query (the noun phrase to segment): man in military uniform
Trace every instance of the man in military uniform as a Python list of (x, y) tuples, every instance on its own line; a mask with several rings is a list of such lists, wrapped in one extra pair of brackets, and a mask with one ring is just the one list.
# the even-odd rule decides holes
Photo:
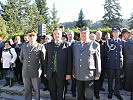
[(31, 29), (27, 31), (27, 32), (29, 36), (29, 42), (24, 44), (22, 47), (20, 54), (20, 60), (23, 64), (22, 71), (22, 75), (24, 84), (25, 92), (25, 100), (32, 100), (32, 87), (34, 88), (35, 94), (35, 100), (40, 100), (40, 78), (41, 72), (42, 62), (44, 62), (45, 56), (45, 50), (46, 52), (44, 45), (40, 44), (36, 42), (37, 36), (36, 32), (34, 31), (36, 30)]
[(80, 39), (82, 40), (73, 44), (73, 77), (75, 77), (77, 81), (78, 100), (93, 100), (93, 82), (94, 80), (98, 80), (100, 76), (101, 70), (101, 66), (100, 49), (100, 45), (97, 43), (93, 41), (89, 41), (88, 38), (89, 40), (89, 29), (86, 27), (84, 27), (80, 29)]
[(71, 50), (67, 43), (62, 41), (61, 39), (62, 35), (62, 33), (60, 29), (58, 28), (54, 28), (53, 33), (54, 41), (50, 42), (46, 44), (46, 57), (44, 71), (44, 76), (48, 78), (49, 84), (49, 88), (51, 99), (52, 100), (64, 100), (64, 92), (65, 80), (66, 80), (70, 79), (71, 71)]
[[(106, 61), (107, 70), (108, 78), (108, 89), (109, 93), (108, 95), (108, 99), (112, 99), (113, 92), (114, 92), (114, 95), (120, 100), (122, 100), (122, 96), (121, 98), (119, 90), (120, 88), (120, 69), (122, 68), (123, 62), (122, 47), (122, 41), (119, 37), (119, 35), (121, 31), (119, 27), (117, 26), (113, 26), (112, 29), (113, 38), (107, 40), (106, 43), (105, 49)], [(113, 89), (113, 79), (115, 79), (115, 84), (114, 91)]]

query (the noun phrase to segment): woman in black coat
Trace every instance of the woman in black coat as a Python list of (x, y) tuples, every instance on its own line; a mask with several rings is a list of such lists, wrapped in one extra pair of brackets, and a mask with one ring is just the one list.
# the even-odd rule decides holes
[(131, 91), (131, 96), (132, 94), (131, 99), (132, 100), (133, 96), (133, 29), (130, 34), (130, 38), (126, 43), (125, 41), (124, 52), (124, 68), (125, 82), (125, 87), (124, 85), (125, 90), (130, 91)]

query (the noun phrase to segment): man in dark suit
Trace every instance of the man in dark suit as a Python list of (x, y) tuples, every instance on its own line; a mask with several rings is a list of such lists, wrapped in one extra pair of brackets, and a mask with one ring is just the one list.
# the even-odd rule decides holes
[[(119, 27), (117, 26), (113, 26), (112, 29), (113, 38), (107, 40), (106, 43), (105, 49), (106, 63), (107, 68), (108, 80), (108, 89), (109, 93), (108, 95), (108, 99), (112, 99), (113, 92), (114, 92), (114, 95), (120, 100), (122, 100), (122, 97), (120, 95), (120, 91), (119, 93), (120, 87), (120, 71), (122, 67), (123, 63), (123, 59), (122, 50), (123, 46), (122, 48), (122, 41), (119, 37), (120, 32), (121, 32)], [(114, 91), (113, 89), (113, 79), (115, 79), (115, 84)]]
[(46, 44), (46, 57), (44, 71), (44, 76), (48, 78), (49, 84), (49, 88), (51, 99), (52, 100), (64, 100), (64, 90), (65, 80), (66, 80), (70, 79), (71, 71), (71, 50), (66, 42), (61, 41), (62, 33), (58, 28), (54, 28), (53, 33), (54, 41), (51, 42)]

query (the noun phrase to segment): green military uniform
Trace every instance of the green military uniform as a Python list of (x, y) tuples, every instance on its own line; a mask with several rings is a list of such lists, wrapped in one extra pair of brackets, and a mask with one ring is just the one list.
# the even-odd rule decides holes
[(40, 90), (39, 83), (40, 85), (39, 78), (41, 74), (40, 71), (41, 73), (41, 66), (43, 65), (42, 63), (44, 62), (45, 56), (45, 50), (46, 52), (44, 45), (40, 44), (36, 42), (36, 44), (35, 42), (32, 46), (30, 43), (26, 43), (22, 46), (20, 54), (20, 59), (23, 64), (22, 70), (22, 74), (25, 90), (25, 99), (27, 100), (31, 100), (32, 98), (32, 87), (34, 88), (35, 92), (35, 96), (36, 100), (40, 100)]

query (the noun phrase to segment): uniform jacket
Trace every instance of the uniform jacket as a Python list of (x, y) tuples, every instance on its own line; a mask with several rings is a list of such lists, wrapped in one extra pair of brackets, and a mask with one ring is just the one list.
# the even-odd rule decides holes
[(40, 76), (41, 67), (43, 66), (43, 65), (42, 61), (43, 63), (45, 59), (45, 53), (46, 51), (44, 45), (40, 44), (36, 42), (32, 47), (29, 43), (24, 44), (21, 49), (20, 56), (20, 60), (23, 64), (22, 71), (22, 76), (25, 78), (36, 78)]
[(106, 41), (105, 50), (105, 56), (106, 64), (107, 68), (114, 69), (118, 69), (122, 68), (123, 64), (123, 42), (119, 37), (117, 43), (115, 42), (113, 38), (111, 39), (110, 39)]
[[(70, 75), (71, 73), (71, 49), (66, 42), (61, 42), (59, 48), (58, 46), (57, 55), (57, 78), (64, 80), (66, 75)], [(52, 77), (53, 70), (54, 66), (54, 58), (55, 52), (54, 54), (55, 48), (55, 42), (49, 42), (51, 43), (47, 43), (46, 46), (46, 58), (45, 56), (46, 60), (45, 61), (44, 74), (46, 74), (48, 79), (51, 79)]]
[(90, 41), (88, 42), (87, 42), (83, 47), (81, 42), (77, 42), (73, 44), (73, 73), (75, 76), (77, 80), (84, 81), (93, 80), (95, 76), (98, 76), (99, 78), (101, 71), (101, 65), (100, 50), (100, 46), (99, 44), (95, 42)]

